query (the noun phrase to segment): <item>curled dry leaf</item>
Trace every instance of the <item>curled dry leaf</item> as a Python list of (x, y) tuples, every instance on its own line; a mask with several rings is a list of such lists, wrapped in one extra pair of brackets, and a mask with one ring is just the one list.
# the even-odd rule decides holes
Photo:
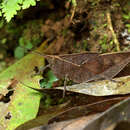
[(92, 114), (99, 113), (103, 112), (115, 104), (129, 97), (130, 97), (130, 94), (129, 96), (119, 97), (112, 98), (98, 101), (94, 103), (92, 103), (85, 105), (73, 107), (59, 114), (50, 120), (49, 119), (49, 123), (52, 123), (62, 121), (73, 119), (80, 117), (87, 116)]
[[(107, 80), (98, 81), (86, 83), (74, 84), (76, 85), (68, 86), (66, 87), (68, 91), (76, 92), (90, 95), (97, 96), (104, 96), (113, 95), (128, 94), (130, 93), (130, 76), (124, 76), (126, 77), (122, 77), (114, 79), (114, 80), (118, 82), (114, 82)], [(55, 89), (65, 89), (62, 87), (58, 87)]]
[(111, 108), (104, 112), (100, 115), (91, 121), (89, 121), (85, 128), (87, 130), (96, 130), (94, 129), (106, 130), (110, 128), (112, 128), (110, 127), (114, 124), (115, 125), (121, 121), (130, 121), (130, 98), (128, 98), (113, 106)]

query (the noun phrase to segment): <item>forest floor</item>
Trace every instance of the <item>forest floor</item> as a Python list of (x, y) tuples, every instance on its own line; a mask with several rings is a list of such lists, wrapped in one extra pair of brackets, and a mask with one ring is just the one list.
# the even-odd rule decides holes
[(5, 20), (1, 20), (0, 27), (0, 71), (4, 70), (7, 67), (18, 59), (22, 58), (27, 52), (19, 47), (22, 46), (32, 49), (41, 44), (44, 40), (48, 41), (45, 52), (48, 54), (68, 54), (86, 51), (90, 51), (104, 53), (109, 52), (122, 51), (126, 51), (130, 49), (130, 25), (129, 21), (130, 17), (130, 8), (128, 8), (130, 3), (126, 0), (122, 1), (118, 1), (108, 0), (109, 1), (97, 0), (94, 1), (90, 0), (86, 1), (80, 0), (77, 1), (77, 6), (74, 6), (71, 2), (67, 1), (60, 2), (60, 0), (53, 1), (49, 0), (45, 1), (41, 0), (36, 7), (32, 7), (26, 10), (22, 11), (9, 23), (5, 24)]
[[(127, 0), (122, 1), (120, 0), (83, 0), (77, 0), (77, 3), (71, 3), (70, 1), (62, 0), (46, 0), (42, 0), (37, 3), (37, 6), (21, 11), (7, 24), (3, 18), (0, 22), (0, 72), (1, 72), (14, 63), (23, 57), (28, 53), (27, 49), (33, 50), (40, 46), (45, 40), (47, 43), (44, 52), (46, 54), (58, 55), (63, 54), (69, 54), (83, 52), (87, 51), (90, 52), (97, 52), (101, 53), (126, 51), (130, 51), (130, 2)], [(76, 93), (68, 92), (70, 96), (65, 97), (65, 101), (62, 97), (62, 93), (57, 90), (57, 92), (53, 94), (50, 93), (51, 96), (45, 95), (46, 99), (41, 103), (39, 111), (38, 116), (49, 111), (48, 106), (51, 108), (53, 106), (58, 105), (67, 101), (70, 99), (70, 108), (76, 106), (88, 104), (95, 101), (95, 97), (87, 95)], [(63, 80), (53, 83), (53, 87), (55, 87), (63, 85)], [(108, 99), (108, 97), (98, 97), (96, 100), (99, 101), (103, 99)], [(67, 85), (73, 84), (70, 80)], [(47, 70), (45, 73), (49, 75)], [(42, 109), (43, 107), (48, 109)], [(54, 107), (53, 111), (56, 109)]]

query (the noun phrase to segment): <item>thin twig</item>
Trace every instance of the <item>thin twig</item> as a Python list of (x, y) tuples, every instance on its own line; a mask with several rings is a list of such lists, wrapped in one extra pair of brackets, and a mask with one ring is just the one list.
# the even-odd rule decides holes
[(75, 12), (76, 7), (74, 5), (72, 12), (70, 20), (70, 24), (72, 22)]
[(70, 24), (72, 22), (75, 12), (77, 4), (76, 0), (71, 0), (73, 7), (71, 16), (70, 20)]
[(113, 39), (117, 49), (117, 51), (120, 51), (120, 44), (114, 31), (112, 24), (110, 13), (108, 10), (106, 16), (107, 14), (107, 18), (108, 26), (112, 34)]

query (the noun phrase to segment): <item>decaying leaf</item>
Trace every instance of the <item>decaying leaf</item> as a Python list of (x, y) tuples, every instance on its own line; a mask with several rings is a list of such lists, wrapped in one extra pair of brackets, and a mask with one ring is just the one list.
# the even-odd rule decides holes
[[(22, 81), (26, 84), (30, 85), (31, 86), (37, 87), (39, 86), (37, 81), (40, 77), (29, 78), (30, 74), (35, 66), (40, 66), (44, 64), (44, 59), (33, 54), (29, 54), (19, 61), (12, 65), (0, 74), (0, 94), (1, 94), (3, 99), (1, 99), (0, 104), (0, 130), (14, 130), (18, 125), (22, 124), (27, 121), (34, 118), (37, 114), (39, 107), (40, 102), (41, 94), (30, 89), (14, 81)], [(39, 51), (42, 51), (44, 43), (43, 44), (40, 48)], [(8, 97), (9, 100), (5, 102), (5, 99)], [(35, 94), (31, 94), (34, 93), (35, 92)]]
[(104, 130), (110, 127), (111, 125), (119, 123), (121, 121), (130, 121), (130, 98), (127, 99), (115, 105), (100, 115), (88, 123), (88, 125), (86, 125), (85, 129), (88, 130), (93, 130), (97, 129)]
[(99, 113), (103, 112), (115, 104), (129, 97), (130, 95), (129, 96), (119, 97), (112, 98), (103, 100), (93, 103), (88, 104), (86, 105), (73, 107), (59, 114), (50, 120), (49, 119), (49, 123), (52, 123), (62, 121), (73, 119), (80, 117), (87, 116), (92, 114)]
[[(66, 90), (70, 91), (75, 92), (91, 95), (96, 96), (104, 96), (113, 95), (128, 94), (130, 93), (130, 76), (127, 76), (123, 77), (115, 78), (114, 80), (118, 82), (112, 82), (109, 80), (104, 80), (92, 82), (86, 83), (82, 83), (69, 86), (66, 87)], [(56, 89), (62, 89), (62, 90), (65, 88), (61, 87), (57, 87)]]
[[(96, 114), (92, 114), (89, 116), (83, 115), (83, 114), (85, 111), (80, 110), (79, 111), (77, 106), (77, 112), (81, 111), (83, 112), (82, 115), (82, 117), (74, 119), (67, 118), (69, 119), (67, 120), (63, 120), (59, 122), (55, 122), (48, 125), (44, 125), (38, 126), (27, 130), (58, 130), (56, 129), (63, 130), (61, 129), (69, 130), (67, 129), (72, 130), (78, 129), (83, 130), (98, 130), (96, 129), (104, 130), (108, 130), (107, 128), (111, 128), (111, 125), (114, 129), (113, 125), (114, 123), (114, 126), (121, 121), (130, 121), (129, 119), (130, 119), (129, 109), (130, 105), (129, 106), (130, 99), (128, 98), (125, 100), (121, 99), (121, 98), (117, 100), (113, 100), (116, 104), (120, 100), (121, 102), (115, 105), (114, 105), (108, 109), (106, 108), (105, 107), (101, 108), (100, 107), (100, 105), (108, 105), (110, 100), (101, 103), (101, 102), (96, 104), (96, 103), (92, 105), (93, 104), (86, 106), (85, 110), (88, 111), (86, 112), (93, 111), (92, 109), (93, 109), (97, 110), (95, 109), (99, 107), (101, 110), (103, 110), (103, 108), (107, 109), (105, 112), (101, 113), (99, 113), (100, 111)], [(98, 107), (95, 108), (93, 108), (93, 107), (97, 105)], [(60, 117), (64, 116), (66, 115), (63, 115)], [(91, 105), (91, 108), (89, 108)], [(19, 129), (17, 130), (22, 130), (20, 129)], [(112, 129), (111, 129), (110, 130), (114, 130)], [(121, 101), (122, 100), (124, 101)], [(24, 127), (23, 128), (24, 130)]]
[(50, 109), (48, 108), (47, 112), (42, 115), (38, 117), (23, 124), (16, 128), (16, 130), (27, 130), (41, 125), (45, 125), (49, 123), (48, 122), (51, 118), (55, 117), (58, 113), (63, 112), (69, 103), (70, 102), (64, 102), (66, 103), (54, 106), (51, 108)]
[[(104, 111), (116, 103), (129, 97), (130, 95), (118, 96), (114, 97), (116, 96), (110, 97), (112, 96), (106, 97), (98, 97), (94, 96), (84, 95), (77, 93), (75, 93), (77, 94), (70, 99), (73, 103), (72, 99), (74, 99), (76, 95), (76, 101), (74, 102), (76, 103), (80, 102), (82, 105), (84, 101), (84, 104), (87, 104), (85, 105), (73, 107), (72, 106), (67, 108), (62, 111), (64, 112), (57, 111), (57, 114), (55, 115), (51, 114), (55, 117), (50, 116), (49, 118), (46, 117), (45, 116), (45, 114), (42, 115), (44, 116), (40, 118), (40, 117), (28, 122), (23, 125), (17, 128), (34, 128), (32, 127), (35, 126), (30, 124), (34, 124), (33, 122), (34, 121), (39, 122), (37, 125), (38, 126), (43, 124), (44, 125), (45, 125), (44, 120), (45, 118), (48, 119), (46, 123), (50, 122), (48, 123), (63, 121), (77, 118), (83, 116), (88, 116), (92, 114), (99, 113), (103, 112)], [(61, 97), (62, 93), (63, 92), (55, 89), (38, 89), (34, 88), (34, 90), (41, 92), (42, 92), (52, 95), (50, 96), (55, 95), (55, 97)], [(67, 97), (68, 97), (70, 92), (67, 92)], [(77, 100), (77, 96), (79, 97), (80, 101)], [(57, 93), (58, 95), (55, 94)], [(53, 111), (54, 112), (57, 110)], [(79, 105), (81, 104), (77, 104)]]
[(83, 116), (85, 117), (82, 117), (75, 119), (64, 121), (56, 123), (54, 123), (49, 125), (41, 126), (43, 125), (30, 129), (27, 130), (64, 130), (62, 129), (67, 130), (78, 130), (76, 129), (81, 130), (85, 130), (83, 129), (86, 125), (86, 123), (87, 121), (92, 119), (98, 115), (99, 114), (94, 114), (96, 115), (92, 115), (87, 117)]

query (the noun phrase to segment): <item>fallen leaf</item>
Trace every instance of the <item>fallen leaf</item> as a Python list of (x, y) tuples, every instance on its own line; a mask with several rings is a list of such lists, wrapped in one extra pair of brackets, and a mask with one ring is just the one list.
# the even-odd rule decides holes
[(59, 113), (65, 110), (65, 109), (69, 103), (70, 102), (66, 102), (66, 103), (55, 106), (54, 106), (48, 110), (47, 111), (47, 112), (43, 114), (43, 115), (38, 117), (23, 124), (16, 128), (16, 130), (24, 130), (25, 128), (25, 130), (33, 128), (41, 125), (45, 125), (49, 123), (47, 122), (52, 118), (54, 117)]
[[(3, 94), (1, 95), (6, 96), (11, 90), (12, 92), (9, 96), (10, 100), (8, 103), (4, 103), (2, 100), (0, 103), (0, 129), (3, 130), (11, 130), (15, 129), (18, 125), (23, 124), (23, 123), (36, 117), (39, 107), (40, 100), (41, 96), (41, 94), (22, 85), (18, 83), (15, 88), (13, 84), (12, 83), (12, 87), (9, 90), (9, 87), (12, 81), (12, 79), (14, 79), (18, 81), (21, 81), (31, 86), (37, 87), (39, 86), (37, 80), (41, 78), (39, 77), (29, 78), (34, 67), (36, 66), (40, 66), (44, 64), (44, 58), (41, 57), (33, 54), (29, 54), (14, 64), (12, 65), (3, 72), (0, 75), (0, 94)], [(38, 50), (41, 51), (42, 51), (45, 44), (44, 42)]]
[(104, 112), (100, 115), (94, 119), (88, 122), (88, 123), (85, 128), (87, 130), (93, 130), (98, 129), (103, 130), (108, 128), (113, 124), (117, 123), (121, 121), (130, 121), (129, 118), (130, 120), (130, 98), (126, 99), (115, 105), (106, 111)]
[[(127, 96), (123, 96), (125, 97), (117, 97), (103, 100), (92, 103), (86, 105), (73, 107), (61, 113), (60, 113), (56, 116), (50, 120), (49, 119), (49, 123), (57, 122), (62, 121), (73, 119), (80, 117), (87, 116), (92, 114), (99, 113), (103, 112), (115, 104), (129, 97)], [(95, 98), (96, 100), (96, 97)]]
[[(78, 92), (79, 93), (91, 95), (96, 96), (104, 96), (113, 95), (128, 94), (130, 93), (130, 76), (127, 76), (123, 77), (115, 78), (114, 80), (118, 82), (113, 82), (109, 80), (102, 80), (93, 82), (85, 83), (76, 84), (71, 86), (66, 86), (66, 90), (74, 92)], [(62, 89), (63, 91), (64, 87), (58, 87), (55, 89)]]
[[(114, 105), (115, 106), (110, 107), (109, 109), (102, 113), (95, 114), (90, 116), (89, 117), (85, 116), (75, 119), (68, 120), (59, 122), (41, 126), (30, 129), (28, 130), (62, 130), (60, 129), (69, 130), (67, 129), (72, 130), (78, 129), (83, 130), (98, 130), (96, 129), (105, 130), (113, 130), (114, 126), (115, 128), (116, 124), (122, 121), (129, 122), (130, 117), (129, 110), (130, 112), (129, 106), (130, 108), (130, 98), (124, 100), (119, 103)], [(109, 129), (110, 128), (111, 128), (113, 129)]]

